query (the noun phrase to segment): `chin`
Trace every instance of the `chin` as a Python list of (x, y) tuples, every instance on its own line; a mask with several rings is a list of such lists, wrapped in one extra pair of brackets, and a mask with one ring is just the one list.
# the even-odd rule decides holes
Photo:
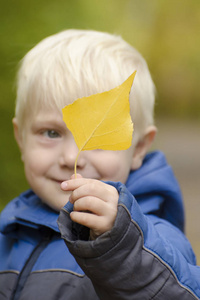
[(42, 202), (52, 209), (57, 212), (60, 212), (60, 210), (63, 209), (61, 208), (65, 206), (68, 201), (69, 200), (58, 203), (52, 203), (48, 201), (42, 201)]
[(60, 204), (58, 204), (58, 203), (54, 205), (51, 206), (52, 209), (58, 212), (60, 212), (61, 209), (65, 206), (67, 202), (64, 203)]

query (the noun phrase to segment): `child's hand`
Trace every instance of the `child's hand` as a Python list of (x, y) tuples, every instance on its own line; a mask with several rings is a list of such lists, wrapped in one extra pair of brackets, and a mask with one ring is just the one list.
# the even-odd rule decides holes
[(70, 202), (74, 204), (74, 209), (70, 216), (73, 221), (90, 228), (90, 239), (96, 239), (100, 235), (109, 230), (113, 227), (116, 218), (117, 212), (118, 198), (119, 196), (117, 190), (112, 186), (102, 182), (98, 180), (82, 178), (79, 174), (75, 180), (74, 175), (73, 175), (70, 180), (63, 182), (61, 185), (62, 190), (67, 191), (72, 191), (70, 198)]

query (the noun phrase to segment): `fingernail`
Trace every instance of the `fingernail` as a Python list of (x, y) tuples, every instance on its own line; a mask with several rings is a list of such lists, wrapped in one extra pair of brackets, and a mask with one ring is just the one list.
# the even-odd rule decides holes
[(67, 182), (65, 181), (61, 183), (61, 187), (62, 189), (66, 189), (68, 186)]

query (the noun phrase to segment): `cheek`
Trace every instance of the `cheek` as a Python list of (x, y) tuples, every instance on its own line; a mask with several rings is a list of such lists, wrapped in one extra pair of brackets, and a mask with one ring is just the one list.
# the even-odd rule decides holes
[(32, 149), (33, 150), (31, 150), (24, 154), (24, 164), (25, 172), (28, 177), (30, 176), (39, 175), (37, 176), (44, 174), (42, 173), (46, 171), (48, 164), (48, 156), (46, 152), (44, 156), (41, 151), (39, 152)]
[(108, 180), (115, 181), (119, 181), (123, 183), (125, 183), (129, 174), (131, 167), (131, 162), (128, 158), (126, 154), (127, 153), (115, 151), (117, 152), (104, 153), (106, 155), (102, 155), (101, 159), (97, 161), (99, 161), (98, 168), (99, 168), (99, 172), (101, 175), (103, 179)]

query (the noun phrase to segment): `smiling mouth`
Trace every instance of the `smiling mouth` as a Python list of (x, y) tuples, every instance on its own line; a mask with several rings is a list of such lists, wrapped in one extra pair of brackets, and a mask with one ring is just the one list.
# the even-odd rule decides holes
[(61, 182), (68, 180), (66, 179), (62, 180), (52, 179), (51, 180), (59, 184), (63, 183)]

